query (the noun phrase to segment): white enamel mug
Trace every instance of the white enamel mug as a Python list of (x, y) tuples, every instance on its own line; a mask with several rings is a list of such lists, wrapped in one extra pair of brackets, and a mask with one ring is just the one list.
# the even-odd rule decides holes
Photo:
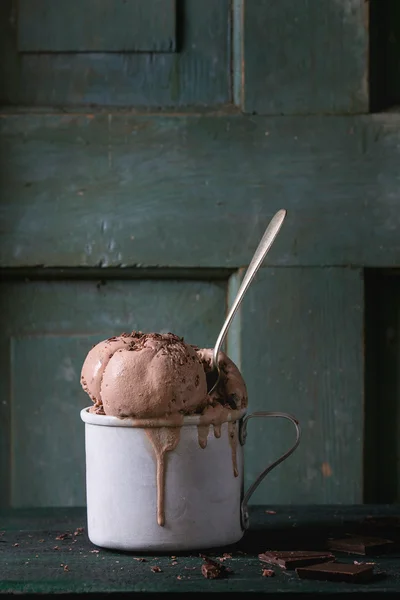
[[(166, 454), (165, 493), (165, 524), (161, 527), (157, 521), (157, 485), (155, 453), (143, 426), (132, 420), (90, 413), (86, 407), (80, 413), (85, 425), (87, 515), (89, 540), (97, 546), (128, 551), (170, 551), (193, 550), (229, 545), (240, 541), (248, 525), (247, 506), (249, 499), (264, 477), (296, 449), (300, 440), (300, 428), (296, 419), (287, 413), (271, 412), (257, 412), (245, 416), (245, 410), (241, 412), (235, 428), (228, 431), (228, 421), (222, 424), (220, 437), (215, 437), (212, 426), (209, 430), (206, 447), (202, 448), (199, 443), (198, 427), (200, 416), (185, 416), (177, 447)], [(248, 420), (254, 417), (278, 417), (289, 419), (296, 427), (296, 441), (288, 451), (263, 471), (245, 494), (243, 487), (243, 447), (246, 437)], [(233, 432), (234, 437), (233, 444), (228, 435)], [(233, 468), (235, 460), (237, 467), (236, 477)]]

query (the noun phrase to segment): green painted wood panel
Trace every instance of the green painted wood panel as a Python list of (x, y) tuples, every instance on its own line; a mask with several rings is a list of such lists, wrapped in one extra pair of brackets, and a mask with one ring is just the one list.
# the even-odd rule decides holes
[[(252, 498), (253, 503), (313, 504), (358, 503), (363, 502), (363, 414), (364, 394), (363, 343), (363, 285), (362, 272), (358, 269), (332, 268), (264, 268), (258, 273), (243, 302), (241, 318), (241, 364), (249, 392), (249, 410), (286, 411), (297, 417), (302, 427), (302, 441), (295, 453), (268, 475)], [(265, 420), (257, 419), (250, 422), (245, 450), (246, 465), (245, 480), (248, 486), (263, 468), (287, 450), (294, 442), (294, 428), (289, 422), (273, 419)]]
[(359, 0), (243, 0), (241, 25), (242, 39), (242, 76), (236, 81), (241, 90), (236, 94), (244, 111), (248, 113), (271, 114), (363, 113), (368, 111), (369, 104), (368, 91), (368, 64), (369, 46), (368, 23), (368, 2)]
[[(17, 0), (1, 0), (0, 5), (0, 105), (42, 106), (86, 106), (147, 107), (218, 106), (231, 101), (230, 64), (230, 0), (187, 0), (178, 3), (176, 13), (176, 47), (178, 52), (169, 54), (148, 52), (134, 53), (105, 52), (101, 53), (19, 53), (17, 35), (18, 21)], [(150, 3), (140, 0), (140, 4), (147, 15), (152, 13)], [(147, 32), (152, 21), (148, 21), (143, 33)], [(163, 5), (165, 0), (157, 0)]]
[(36, 53), (43, 52), (136, 52), (140, 51), (155, 52), (169, 52), (175, 50), (176, 0), (92, 0), (71, 0), (54, 2), (54, 0), (19, 0), (18, 11), (18, 28), (17, 35), (19, 51)]
[(397, 171), (399, 162), (400, 115), (347, 117), (258, 117), (234, 115), (187, 115), (143, 116), (112, 114), (8, 114), (4, 111), (0, 118), (0, 149), (2, 165), (2, 192), (0, 200), (0, 265), (6, 267), (38, 266), (104, 266), (237, 267), (247, 264), (272, 214), (282, 206), (288, 210), (287, 220), (267, 259), (270, 266), (392, 266), (400, 263), (400, 250)]
[(79, 416), (80, 409), (92, 403), (80, 388), (80, 369), (87, 352), (95, 342), (121, 332), (136, 329), (151, 331), (173, 331), (185, 337), (189, 343), (213, 346), (225, 314), (226, 281), (129, 280), (125, 281), (111, 280), (105, 283), (97, 281), (21, 281), (7, 282), (3, 280), (0, 289), (1, 332), (0, 337), (1, 360), (0, 393), (0, 504), (16, 506), (61, 506), (85, 504), (84, 472), (84, 429)]

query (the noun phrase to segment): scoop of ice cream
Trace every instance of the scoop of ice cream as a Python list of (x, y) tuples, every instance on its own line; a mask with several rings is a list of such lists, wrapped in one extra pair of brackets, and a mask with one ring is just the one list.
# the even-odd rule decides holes
[(165, 334), (133, 332), (102, 341), (91, 349), (86, 358), (82, 368), (81, 381), (83, 388), (89, 395), (100, 413), (102, 405), (105, 414), (120, 417), (145, 418), (158, 418), (180, 413), (185, 414), (200, 412), (210, 401), (207, 391), (206, 377), (203, 366), (194, 348), (187, 344), (180, 338), (171, 333)]
[[(224, 406), (228, 406), (232, 409), (237, 409), (246, 408), (248, 404), (248, 399), (246, 385), (244, 380), (237, 366), (225, 353), (220, 351), (219, 356), (220, 378), (219, 384), (210, 396), (213, 403), (217, 402)], [(212, 371), (212, 363), (213, 349), (199, 349), (195, 347), (198, 356), (202, 362), (205, 373)]]

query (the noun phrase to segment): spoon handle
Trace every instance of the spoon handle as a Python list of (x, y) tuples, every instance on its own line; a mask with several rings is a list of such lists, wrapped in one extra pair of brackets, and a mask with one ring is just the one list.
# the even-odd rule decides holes
[(248, 288), (277, 235), (283, 223), (286, 213), (286, 209), (280, 209), (273, 217), (268, 225), (248, 267), (235, 299), (218, 336), (213, 353), (213, 365), (214, 369), (218, 369), (218, 357), (220, 349), (232, 320), (235, 315)]

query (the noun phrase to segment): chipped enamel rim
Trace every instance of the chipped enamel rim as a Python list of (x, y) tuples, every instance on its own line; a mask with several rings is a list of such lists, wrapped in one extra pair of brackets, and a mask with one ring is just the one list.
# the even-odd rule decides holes
[[(80, 411), (81, 420), (88, 424), (101, 426), (122, 427), (138, 428), (161, 427), (169, 427), (192, 426), (205, 425), (213, 423), (213, 419), (207, 420), (204, 415), (195, 415), (185, 416), (180, 424), (166, 419), (142, 419), (122, 418), (106, 415), (100, 415), (88, 412), (90, 407), (86, 407)], [(231, 411), (221, 420), (217, 420), (218, 424), (226, 422), (238, 421), (247, 413), (247, 408)]]

